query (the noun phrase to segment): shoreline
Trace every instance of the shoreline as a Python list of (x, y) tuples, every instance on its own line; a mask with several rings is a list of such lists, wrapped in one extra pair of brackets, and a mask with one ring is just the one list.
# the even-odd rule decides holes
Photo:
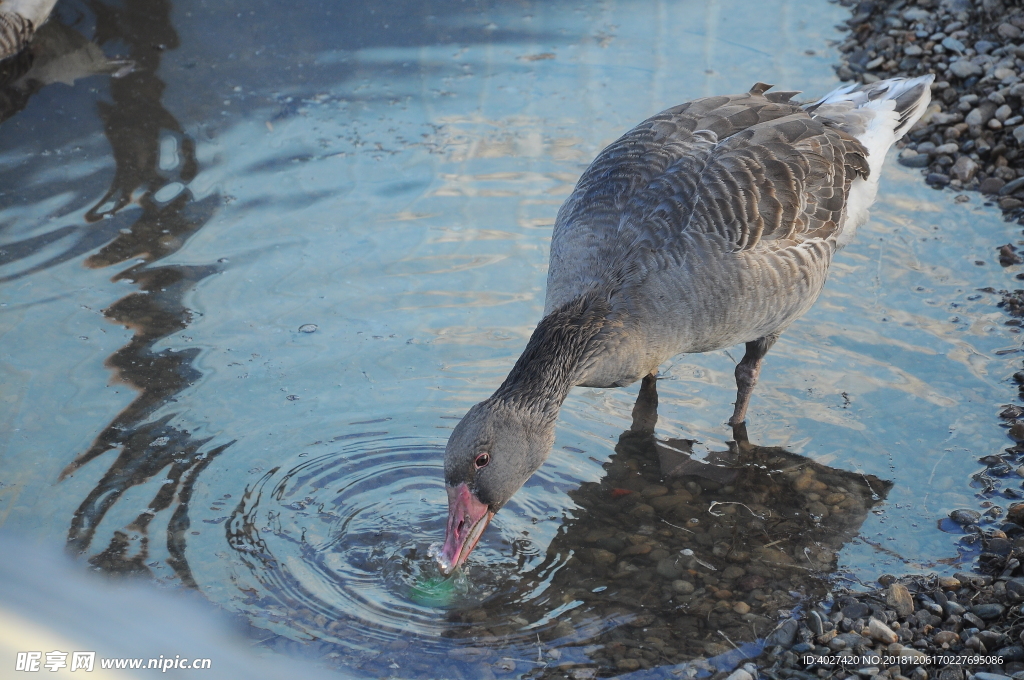
[[(984, 500), (980, 510), (960, 509), (941, 521), (949, 529), (963, 531), (961, 542), (971, 549), (971, 567), (949, 578), (933, 575), (880, 576), (875, 586), (863, 592), (835, 586), (830, 600), (807, 608), (788, 626), (790, 634), (773, 640), (753, 663), (721, 676), (730, 680), (751, 680), (758, 675), (772, 679), (866, 678), (894, 680), (1024, 680), (1024, 505), (1018, 483), (1024, 474), (1024, 408), (1010, 404), (997, 416), (1013, 442), (1001, 454), (983, 457), (985, 484), (1000, 489), (1009, 509)], [(1024, 224), (1024, 8), (1021, 3), (990, 0), (838, 1), (851, 9), (851, 19), (836, 28), (849, 33), (837, 43), (842, 59), (835, 67), (840, 80), (867, 83), (886, 78), (934, 73), (933, 100), (925, 116), (897, 146), (901, 165), (921, 169), (924, 181), (934, 188), (981, 192), (986, 205), (999, 207), (1005, 220)], [(985, 291), (1003, 295), (999, 305), (1014, 324), (1024, 315), (1024, 291)], [(1013, 243), (1001, 247), (998, 260), (1004, 267), (1022, 262)], [(1014, 376), (1024, 396), (1024, 374)]]

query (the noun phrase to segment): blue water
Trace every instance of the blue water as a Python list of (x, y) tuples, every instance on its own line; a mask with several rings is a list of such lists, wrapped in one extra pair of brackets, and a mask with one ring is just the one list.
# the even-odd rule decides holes
[[(352, 7), (329, 4), (153, 2), (122, 8), (68, 1), (57, 8), (54, 44), (64, 71), (8, 84), (20, 97), (0, 127), (0, 524), (50, 546), (65, 544), (99, 568), (191, 586), (278, 640), (347, 639), (372, 657), (398, 636), (415, 634), (425, 650), (449, 650), (447, 613), (506, 597), (509, 621), (529, 610), (513, 637), (525, 645), (533, 626), (552, 628), (564, 601), (542, 606), (546, 584), (531, 577), (563, 521), (578, 508), (567, 492), (601, 477), (638, 391), (576, 389), (563, 407), (553, 457), (495, 520), (476, 553), (470, 578), (442, 594), (414, 590), (429, 575), (429, 546), (442, 538), (445, 509), (439, 462), (448, 431), (469, 406), (490, 394), (509, 370), (541, 314), (550, 228), (559, 205), (593, 156), (629, 126), (666, 107), (698, 96), (746, 90), (757, 80), (817, 95), (835, 86), (831, 41), (846, 9), (817, 0), (745, 2), (364, 3)], [(892, 488), (838, 555), (838, 571), (865, 581), (889, 572), (957, 571), (957, 537), (935, 528), (952, 508), (979, 506), (968, 477), (1008, 443), (995, 415), (1015, 394), (1008, 377), (1020, 366), (1019, 338), (983, 287), (1011, 288), (1017, 268), (999, 268), (995, 249), (1020, 237), (995, 209), (926, 188), (917, 172), (889, 163), (872, 219), (836, 260), (827, 288), (813, 309), (789, 329), (769, 355), (747, 419), (751, 442), (780, 447), (828, 467), (892, 481)], [(726, 449), (736, 349), (676, 358), (662, 367), (657, 437), (694, 439), (697, 455)], [(132, 58), (136, 71), (117, 79), (98, 72), (108, 58)], [(102, 51), (85, 60), (80, 36), (102, 41)], [(618, 623), (597, 617), (595, 635)]]

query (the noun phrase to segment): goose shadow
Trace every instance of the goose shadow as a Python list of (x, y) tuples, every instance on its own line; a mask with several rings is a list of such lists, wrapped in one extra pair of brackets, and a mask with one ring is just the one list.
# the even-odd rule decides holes
[[(522, 618), (535, 621), (546, 617), (551, 623), (542, 634), (558, 652), (530, 675), (536, 677), (594, 677), (634, 670), (637, 677), (661, 677), (669, 666), (705, 663), (707, 671), (733, 666), (746, 657), (756, 656), (765, 644), (792, 644), (798, 627), (784, 623), (796, 609), (827, 599), (831, 577), (838, 571), (838, 552), (857, 535), (868, 511), (884, 501), (893, 483), (868, 475), (831, 468), (784, 449), (750, 444), (741, 425), (727, 451), (714, 452), (701, 461), (692, 455), (690, 440), (655, 438), (658, 400), (655, 379), (646, 378), (634, 407), (632, 426), (621, 435), (601, 481), (584, 483), (570, 495), (577, 507), (551, 542), (545, 560), (531, 575), (537, 586), (548, 583), (544, 596), (531, 601)], [(494, 613), (515, 605), (495, 598), (484, 605)]]

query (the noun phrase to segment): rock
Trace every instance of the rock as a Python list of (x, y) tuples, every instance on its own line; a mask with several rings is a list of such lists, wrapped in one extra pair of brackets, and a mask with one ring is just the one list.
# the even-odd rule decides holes
[(983, 672), (979, 672), (974, 674), (975, 680), (1010, 680), (1010, 677), (1005, 675), (993, 673)]
[(1012, 113), (1012, 108), (1008, 105), (1004, 104), (995, 110), (994, 117), (1002, 122), (1006, 120), (1010, 117)]
[(680, 495), (668, 495), (652, 498), (649, 502), (652, 507), (660, 513), (661, 513), (689, 502), (693, 499), (687, 494), (686, 496)]
[(983, 69), (969, 60), (962, 58), (951, 64), (949, 70), (952, 74), (961, 79), (966, 79), (973, 76), (979, 76), (983, 74)]
[(960, 589), (962, 583), (956, 577), (938, 577), (937, 583), (941, 589), (949, 591), (956, 591)]
[(1000, 178), (996, 177), (988, 177), (979, 184), (978, 190), (983, 193), (988, 194), (996, 194), (1004, 186), (1006, 182)]
[(843, 607), (841, 610), (843, 617), (853, 620), (867, 617), (870, 613), (870, 608), (868, 605), (861, 602), (854, 602)]
[(490, 649), (479, 647), (457, 647), (448, 651), (448, 656), (459, 661), (466, 662), (477, 662), (490, 657), (494, 652)]
[(749, 613), (751, 609), (749, 605), (746, 602), (740, 601), (733, 606), (732, 610), (736, 613), (741, 615)]
[(943, 630), (936, 633), (932, 638), (935, 643), (941, 645), (949, 645), (954, 643), (960, 641), (960, 637), (955, 631)]
[(1024, 177), (1021, 177), (1009, 182), (999, 190), (999, 195), (1004, 196), (1012, 194), (1018, 190), (1024, 188)]
[(619, 552), (626, 548), (625, 540), (612, 536), (607, 536), (597, 540), (594, 546), (611, 552)]
[(618, 670), (627, 672), (636, 670), (640, 668), (640, 663), (638, 659), (630, 658), (622, 658), (615, 663)]
[(886, 595), (886, 603), (901, 617), (906, 617), (911, 615), (914, 610), (914, 606), (913, 599), (908, 589), (904, 586), (894, 582), (887, 590)]
[(516, 669), (516, 661), (511, 658), (503, 658), (494, 663), (494, 667), (501, 672), (510, 673), (514, 672)]
[(869, 635), (873, 639), (886, 644), (890, 644), (898, 641), (899, 637), (895, 632), (884, 623), (874, 618), (870, 618), (868, 624)]
[(993, 655), (1001, 657), (1004, 662), (1017, 661), (1024, 660), (1024, 646), (1020, 645), (1010, 645), (1012, 646), (1003, 647), (998, 649), (993, 652)]
[(686, 595), (692, 594), (695, 590), (695, 586), (688, 581), (682, 580), (673, 580), (672, 587), (677, 594)]
[(946, 616), (956, 615), (957, 616), (963, 616), (967, 611), (965, 607), (954, 601), (949, 601), (943, 605), (943, 609)]
[(950, 179), (947, 175), (940, 173), (929, 173), (926, 178), (926, 183), (936, 186), (941, 187), (950, 183)]
[(956, 153), (959, 151), (959, 147), (956, 143), (951, 142), (945, 143), (935, 148), (935, 154), (940, 155), (951, 155)]
[(996, 32), (999, 37), (1005, 40), (1015, 40), (1021, 36), (1021, 29), (1009, 23), (1004, 22), (997, 27)]
[(651, 552), (653, 547), (648, 543), (638, 543), (638, 544), (627, 547), (618, 554), (624, 557), (630, 556), (645, 555)]
[(898, 162), (906, 167), (921, 168), (928, 167), (930, 160), (928, 154), (923, 154), (911, 149), (906, 149), (898, 156)]
[(723, 579), (732, 581), (745, 575), (746, 571), (737, 565), (731, 565), (723, 570), (722, 575)]
[(1013, 603), (1024, 601), (1024, 578), (1019, 577), (1015, 578), (1012, 578), (1006, 581), (1005, 586), (1008, 599)]
[(668, 580), (676, 580), (683, 572), (683, 568), (677, 564), (675, 558), (668, 557), (658, 561), (656, 567), (656, 571), (659, 576)]
[(1014, 128), (1012, 134), (1018, 144), (1024, 144), (1024, 125), (1019, 125)]
[(955, 52), (962, 55), (966, 49), (965, 45), (960, 41), (950, 36), (943, 39), (941, 45), (947, 50)]
[(949, 513), (949, 517), (956, 523), (962, 526), (976, 524), (980, 521), (981, 515), (979, 512), (969, 509), (958, 509)]
[(640, 494), (646, 498), (653, 498), (663, 496), (668, 494), (669, 490), (667, 487), (660, 485), (650, 485), (641, 490)]
[(738, 668), (732, 673), (726, 677), (726, 680), (754, 680), (753, 676), (748, 672), (742, 668)]
[(796, 619), (790, 618), (783, 622), (765, 638), (765, 647), (772, 647), (778, 645), (787, 648), (793, 645), (799, 626)]
[(595, 563), (605, 565), (614, 564), (618, 557), (613, 553), (607, 550), (601, 549), (592, 549), (591, 554)]
[[(954, 177), (962, 182), (966, 183), (973, 179), (980, 166), (968, 156), (964, 155), (959, 157), (952, 167), (950, 171)], [(951, 146), (955, 147), (957, 145), (942, 145), (945, 146)]]
[(975, 605), (970, 609), (974, 614), (983, 620), (987, 621), (999, 618), (1006, 609), (1003, 605), (993, 603), (991, 604), (983, 604)]

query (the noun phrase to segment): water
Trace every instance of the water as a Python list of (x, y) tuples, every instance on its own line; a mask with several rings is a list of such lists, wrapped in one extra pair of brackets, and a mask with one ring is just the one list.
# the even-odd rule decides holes
[[(62, 3), (32, 71), (7, 81), (0, 134), (0, 526), (73, 551), (97, 568), (196, 588), (217, 605), (247, 617), (264, 645), (362, 674), (432, 677), (440, 657), (458, 673), (543, 673), (567, 663), (580, 678), (599, 666), (666, 674), (694, 656), (718, 658), (771, 630), (779, 609), (809, 606), (826, 591), (809, 573), (868, 581), (882, 572), (957, 571), (972, 554), (936, 522), (954, 508), (1006, 503), (1005, 485), (986, 495), (970, 483), (980, 458), (1007, 446), (995, 413), (1012, 398), (1021, 342), (985, 288), (1009, 288), (1017, 268), (999, 268), (995, 248), (1020, 236), (975, 194), (965, 203), (925, 187), (916, 171), (890, 164), (872, 220), (837, 260), (820, 302), (771, 349), (748, 415), (751, 450), (728, 445), (736, 349), (674, 359), (662, 367), (655, 434), (631, 415), (638, 389), (573, 391), (562, 410), (553, 457), (495, 518), (461, 577), (442, 582), (428, 553), (442, 539), (446, 511), (440, 469), (443, 444), (459, 416), (499, 385), (541, 314), (549, 232), (557, 209), (592, 156), (621, 132), (659, 109), (697, 96), (746, 90), (757, 80), (818, 94), (835, 86), (829, 41), (846, 10), (817, 0), (748, 3), (364, 3), (358, 6), (165, 2), (117, 5)], [(694, 474), (679, 455), (752, 470), (725, 482)], [(622, 656), (637, 639), (660, 641), (646, 656)], [(629, 546), (643, 551), (610, 565), (601, 561)], [(670, 463), (688, 474), (663, 480), (661, 465)], [(793, 524), (755, 524), (790, 512)], [(693, 594), (672, 589), (689, 578)]]

